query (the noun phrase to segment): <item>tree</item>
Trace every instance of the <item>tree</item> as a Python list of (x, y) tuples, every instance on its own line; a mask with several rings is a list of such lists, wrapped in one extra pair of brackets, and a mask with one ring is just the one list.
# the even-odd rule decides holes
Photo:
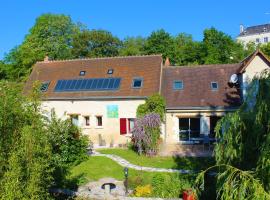
[(21, 85), (4, 81), (0, 81), (0, 104), (1, 102), (0, 112), (0, 199), (50, 199), (49, 188), (58, 184), (63, 184), (69, 172), (67, 166), (81, 162), (87, 156), (86, 152), (87, 150), (88, 142), (85, 137), (81, 136), (80, 130), (72, 125), (70, 121), (61, 121), (54, 116), (51, 120), (46, 120), (42, 112), (39, 92), (40, 84), (36, 84), (32, 93), (27, 96), (22, 95)]
[(162, 54), (163, 58), (164, 59), (169, 58), (172, 64), (176, 63), (175, 62), (174, 53), (174, 41), (172, 36), (163, 29), (161, 29), (151, 33), (151, 34), (148, 38), (147, 36), (146, 42), (143, 49), (145, 53), (149, 55), (154, 54)]
[(201, 64), (203, 63), (204, 51), (202, 44), (199, 42), (193, 41), (192, 36), (184, 33), (181, 33), (175, 37), (174, 42), (176, 46), (174, 55), (175, 57), (175, 61), (177, 65), (186, 65), (197, 64)]
[(204, 60), (205, 64), (216, 64), (235, 63), (241, 61), (245, 56), (244, 50), (242, 44), (238, 43), (235, 41), (229, 36), (222, 32), (217, 30), (214, 28), (209, 28), (211, 29), (206, 29), (204, 32), (204, 36), (203, 43), (206, 55), (205, 56)]
[(84, 30), (81, 32), (77, 33), (74, 37), (72, 44), (72, 53), (73, 53), (75, 57), (111, 57), (119, 55), (119, 49), (121, 46), (121, 42), (117, 37), (112, 35), (109, 31), (101, 30), (94, 30), (90, 31), (88, 30)]
[(22, 44), (17, 47), (13, 48), (9, 54), (5, 58), (5, 62), (12, 64), (13, 68), (13, 78), (16, 79), (29, 74), (31, 70), (32, 65), (38, 61), (43, 60), (46, 55), (53, 59), (62, 59), (71, 58), (72, 56), (70, 48), (72, 37), (79, 29), (71, 20), (70, 16), (51, 14), (44, 14), (37, 18), (34, 26), (30, 29), (29, 33), (25, 38)]
[(270, 59), (270, 43), (268, 43), (263, 45), (259, 48), (263, 51), (263, 53), (269, 57)]
[(141, 37), (128, 37), (124, 39), (123, 44), (120, 50), (119, 54), (122, 56), (142, 55), (143, 55), (143, 48), (145, 44), (145, 38)]
[[(217, 125), (215, 130), (220, 141), (215, 147), (215, 156), (217, 164), (216, 169), (218, 173), (217, 185), (218, 191), (217, 195), (223, 199), (269, 199), (270, 197), (270, 114), (270, 96), (269, 92), (270, 88), (270, 73), (266, 71), (258, 78), (254, 79), (249, 88), (248, 96), (245, 102), (237, 112), (226, 115)], [(199, 179), (202, 180), (205, 173), (202, 173)]]

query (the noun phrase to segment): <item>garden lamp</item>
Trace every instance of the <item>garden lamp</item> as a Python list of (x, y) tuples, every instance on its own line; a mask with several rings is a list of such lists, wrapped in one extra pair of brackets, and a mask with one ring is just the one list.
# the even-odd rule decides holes
[(126, 197), (128, 194), (128, 168), (126, 167), (124, 168), (125, 182), (124, 180), (125, 191)]
[(124, 169), (124, 174), (127, 179), (128, 176), (128, 168), (126, 166)]

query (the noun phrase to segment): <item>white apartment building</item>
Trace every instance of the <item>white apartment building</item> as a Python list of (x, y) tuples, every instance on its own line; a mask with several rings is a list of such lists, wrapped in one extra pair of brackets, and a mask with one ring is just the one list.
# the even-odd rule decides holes
[(251, 42), (255, 43), (256, 45), (263, 44), (270, 42), (270, 24), (262, 24), (264, 25), (259, 25), (247, 27), (245, 27), (242, 25), (240, 25), (240, 33), (238, 37), (237, 36), (237, 41), (241, 42), (245, 45)]

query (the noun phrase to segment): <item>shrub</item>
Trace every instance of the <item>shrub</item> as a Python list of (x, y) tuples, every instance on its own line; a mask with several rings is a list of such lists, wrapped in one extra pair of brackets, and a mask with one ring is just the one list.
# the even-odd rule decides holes
[(151, 196), (152, 192), (152, 187), (149, 183), (148, 185), (142, 186), (138, 186), (135, 188), (134, 195), (136, 197), (147, 197)]
[(76, 165), (83, 161), (87, 158), (87, 148), (89, 145), (89, 141), (87, 137), (82, 135), (80, 129), (76, 126), (72, 124), (70, 120), (64, 120), (58, 119), (53, 111), (51, 115), (51, 119), (48, 124), (48, 132), (49, 142), (51, 143), (53, 155), (53, 164), (55, 167), (54, 176), (56, 185), (62, 185), (65, 181), (65, 177), (68, 172), (68, 168), (72, 165)]
[(146, 100), (145, 104), (142, 104), (138, 106), (137, 111), (137, 117), (140, 118), (144, 117), (146, 115), (151, 113), (155, 113), (159, 115), (162, 122), (164, 118), (165, 108), (165, 102), (164, 98), (160, 95), (159, 94), (155, 94), (151, 96)]
[(142, 118), (141, 118), (137, 120), (136, 121), (135, 125), (132, 131), (132, 140), (134, 143), (134, 145), (139, 153), (140, 154), (143, 152), (150, 154), (156, 153), (158, 148), (158, 144), (160, 136), (160, 129), (161, 121), (159, 115), (157, 114), (151, 113), (153, 114), (148, 114)]
[(153, 177), (152, 182), (153, 192), (153, 196), (157, 197), (166, 198), (176, 198), (180, 197), (183, 191), (191, 187), (191, 185), (189, 181), (185, 179), (178, 179), (180, 178), (174, 175), (176, 174), (157, 174)]

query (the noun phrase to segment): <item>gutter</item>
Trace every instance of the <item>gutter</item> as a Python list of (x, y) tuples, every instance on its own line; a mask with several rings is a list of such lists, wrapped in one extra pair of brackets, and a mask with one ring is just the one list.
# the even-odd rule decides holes
[(74, 100), (82, 101), (87, 100), (143, 100), (147, 99), (147, 96), (119, 96), (115, 97), (109, 96), (105, 96), (95, 97), (92, 96), (88, 97), (56, 97), (42, 98), (43, 101), (53, 101), (55, 100), (59, 101)]
[(218, 106), (214, 107), (208, 106), (193, 106), (195, 107), (189, 106), (185, 106), (181, 107), (166, 107), (166, 111), (176, 112), (183, 111), (234, 111), (238, 109), (240, 108), (238, 107), (228, 107)]

